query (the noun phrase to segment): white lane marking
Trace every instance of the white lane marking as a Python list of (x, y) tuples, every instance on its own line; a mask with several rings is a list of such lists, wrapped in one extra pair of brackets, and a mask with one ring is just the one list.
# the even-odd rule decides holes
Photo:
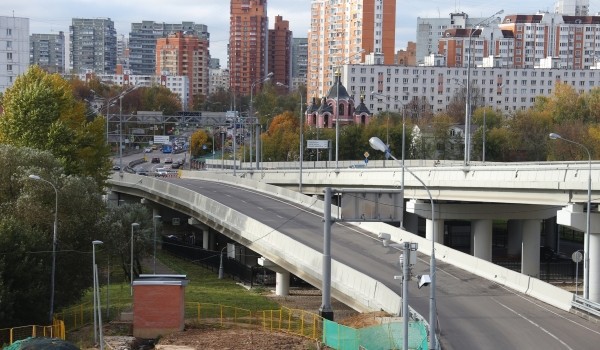
[(536, 301), (529, 298), (523, 295), (519, 294), (507, 287), (500, 284), (496, 284), (507, 291), (536, 306), (544, 310), (553, 314), (557, 317), (561, 318), (564, 320), (574, 324), (586, 330), (600, 335), (600, 331), (595, 330), (588, 327), (583, 324), (579, 323), (572, 319), (570, 319), (554, 311), (547, 307), (542, 304), (537, 303)]
[(492, 300), (508, 310), (512, 312), (523, 319), (527, 321), (559, 342), (567, 349), (573, 350), (573, 349), (560, 339), (552, 333), (541, 326), (532, 320), (528, 318), (516, 311), (504, 304), (500, 302), (494, 298), (492, 298)]
[[(281, 203), (284, 203), (292, 207), (311, 215), (318, 217), (322, 219), (322, 215), (317, 214), (310, 211), (293, 203), (284, 201), (272, 196), (256, 191), (248, 189), (238, 187), (226, 184), (221, 184), (221, 185), (237, 189), (259, 195)], [(333, 224), (337, 224), (373, 240), (379, 242), (380, 240), (374, 236), (370, 234), (364, 233), (359, 231), (353, 226), (351, 226), (342, 222), (337, 222), (337, 221)], [(462, 280), (460, 278), (438, 267), (435, 271), (440, 271), (458, 280)], [(423, 259), (418, 259), (426, 263), (430, 263)], [(283, 219), (287, 218), (276, 215)], [(314, 203), (317, 201), (316, 199), (312, 202)], [(398, 250), (400, 248), (395, 248)]]

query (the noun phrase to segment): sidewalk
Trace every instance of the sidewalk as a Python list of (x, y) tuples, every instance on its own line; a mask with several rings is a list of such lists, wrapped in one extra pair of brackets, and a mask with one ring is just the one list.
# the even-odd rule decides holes
[[(146, 274), (153, 274), (154, 270), (154, 260), (152, 256), (145, 258), (142, 262), (143, 267), (145, 275)], [(157, 258), (156, 261), (156, 274), (175, 274), (177, 273), (170, 268), (165, 265)]]

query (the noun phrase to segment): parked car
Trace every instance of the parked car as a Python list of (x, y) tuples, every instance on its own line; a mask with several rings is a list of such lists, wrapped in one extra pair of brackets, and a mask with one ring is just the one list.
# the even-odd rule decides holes
[(158, 157), (154, 157), (151, 159), (151, 163), (160, 163), (160, 158)]
[(112, 170), (117, 171), (121, 170), (120, 169), (120, 166), (116, 165), (115, 164), (112, 168)]
[(181, 164), (178, 160), (177, 162), (173, 162), (171, 165), (171, 168), (174, 169), (178, 169), (181, 165)]
[(169, 164), (173, 163), (173, 159), (169, 157), (165, 158), (164, 162), (165, 164)]

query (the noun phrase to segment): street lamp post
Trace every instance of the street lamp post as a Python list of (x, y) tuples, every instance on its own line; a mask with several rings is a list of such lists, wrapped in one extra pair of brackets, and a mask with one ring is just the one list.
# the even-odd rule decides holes
[(50, 309), (49, 312), (49, 320), (51, 324), (53, 321), (54, 305), (55, 283), (56, 257), (57, 239), (57, 221), (58, 199), (58, 192), (56, 187), (53, 183), (49, 181), (44, 179), (37, 175), (32, 174), (28, 177), (33, 180), (40, 181), (44, 182), (48, 184), (54, 189), (55, 193), (55, 206), (54, 217), (53, 230), (52, 253), (51, 281)]
[[(401, 174), (401, 190), (404, 191), (404, 179), (405, 157), (405, 107), (403, 103), (402, 110), (402, 138), (401, 161), (401, 167), (402, 165)], [(388, 129), (389, 119), (389, 114), (386, 123), (386, 137), (387, 141), (386, 142), (388, 148), (389, 146), (389, 133)], [(372, 91), (371, 95), (375, 95), (385, 97), (389, 100), (390, 99), (389, 95), (382, 94)], [(400, 224), (400, 229), (404, 229), (403, 223), (403, 219), (404, 213), (403, 213)], [(404, 209), (404, 203), (403, 206)]]
[(470, 162), (470, 148), (471, 138), (470, 134), (471, 112), (471, 87), (470, 89), (472, 57), (473, 56), (472, 39), (473, 35), (475, 32), (477, 27), (493, 18), (498, 15), (503, 13), (505, 10), (500, 10), (489, 17), (481, 21), (474, 26), (475, 30), (471, 29), (469, 36), (469, 54), (467, 66), (467, 80), (466, 89), (467, 89), (465, 105), (465, 139), (464, 162), (464, 166), (468, 166)]
[(588, 156), (588, 170), (587, 193), (586, 227), (584, 246), (584, 292), (584, 298), (589, 300), (589, 291), (590, 285), (589, 281), (590, 271), (590, 258), (589, 254), (590, 248), (590, 220), (591, 198), (591, 167), (592, 161), (591, 154), (588, 148), (584, 145), (575, 141), (568, 139), (564, 138), (558, 134), (554, 133), (550, 133), (549, 136), (550, 139), (560, 139), (567, 142), (577, 145), (585, 150)]
[[(303, 143), (304, 135), (303, 130), (304, 126), (303, 111), (303, 106), (304, 108), (302, 93), (303, 92), (299, 91), (300, 99), (300, 111), (299, 120), (300, 128), (299, 157), (299, 192), (302, 193), (302, 183), (303, 161)], [(279, 82), (275, 83), (278, 86), (289, 88), (289, 86)]]
[(336, 101), (335, 112), (335, 124), (336, 122), (335, 131), (335, 139), (336, 143), (335, 150), (335, 168), (337, 172), (339, 169), (338, 163), (339, 155), (339, 123), (340, 125), (339, 118), (339, 87), (341, 83), (341, 72), (340, 70), (341, 66), (352, 60), (356, 56), (363, 53), (366, 50), (362, 49), (350, 56), (345, 59), (336, 66), (334, 66), (337, 70), (333, 73), (337, 78), (336, 92), (336, 96), (335, 101)]
[[(436, 268), (435, 247), (436, 233), (435, 212), (434, 201), (430, 191), (423, 181), (418, 177), (408, 168), (405, 169), (421, 184), (428, 194), (431, 206), (432, 233), (431, 240), (430, 271), (430, 277), (431, 283), (430, 287), (429, 320), (430, 325), (429, 344), (429, 349), (437, 349), (436, 334), (436, 298), (435, 294), (436, 290)], [(396, 161), (399, 161), (389, 152), (389, 148), (377, 137), (371, 137), (369, 140), (371, 147), (384, 153), (386, 157), (390, 157)]]
[(224, 277), (224, 273), (223, 258), (223, 254), (225, 249), (227, 249), (227, 245), (221, 249), (220, 254), (220, 262), (218, 275), (218, 279), (223, 279)]
[[(250, 113), (249, 117), (252, 118), (254, 117), (253, 108), (253, 93), (255, 85), (270, 80), (273, 75), (273, 72), (269, 72), (264, 78), (261, 78), (253, 82), (252, 81), (250, 92)], [(258, 171), (259, 165), (258, 161), (259, 157), (259, 139), (257, 136), (256, 141), (256, 168)], [(250, 144), (250, 168), (252, 168), (252, 144)]]
[(130, 294), (132, 297), (133, 293), (133, 274), (134, 268), (133, 270), (134, 258), (134, 237), (133, 232), (134, 234), (134, 228), (138, 228), (140, 225), (137, 223), (132, 223), (131, 226), (131, 246), (130, 267)]
[(123, 136), (123, 131), (122, 126), (123, 128), (122, 119), (123, 118), (122, 111), (122, 103), (123, 97), (127, 95), (129, 93), (137, 89), (137, 86), (134, 85), (134, 86), (124, 91), (117, 97), (119, 100), (119, 172), (122, 173), (123, 171), (123, 165), (122, 152), (123, 144), (122, 146)]
[(94, 323), (94, 341), (97, 342), (98, 338), (97, 334), (100, 333), (100, 345), (101, 349), (104, 349), (103, 342), (102, 322), (100, 302), (99, 283), (98, 271), (97, 268), (95, 254), (95, 249), (96, 245), (104, 244), (103, 242), (95, 239), (92, 243), (93, 251), (93, 297), (94, 303), (93, 307)]
[(157, 230), (156, 229), (156, 222), (161, 219), (161, 216), (157, 215), (156, 214), (153, 218), (154, 229), (153, 246), (153, 274), (156, 274), (156, 243), (157, 239), (156, 234)]

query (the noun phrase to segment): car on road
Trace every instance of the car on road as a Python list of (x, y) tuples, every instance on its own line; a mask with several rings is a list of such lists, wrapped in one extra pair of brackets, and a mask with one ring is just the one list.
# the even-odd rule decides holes
[(165, 164), (169, 164), (173, 163), (173, 159), (169, 157), (165, 158), (164, 162)]
[(160, 158), (158, 157), (154, 157), (151, 159), (151, 163), (160, 163)]
[(120, 166), (116, 165), (115, 164), (112, 168), (112, 170), (117, 171), (121, 170), (120, 169)]
[(148, 147), (144, 149), (144, 153), (152, 153), (153, 149), (150, 147)]
[(164, 168), (157, 168), (155, 171), (155, 177), (163, 177), (167, 175), (168, 174), (168, 170)]

